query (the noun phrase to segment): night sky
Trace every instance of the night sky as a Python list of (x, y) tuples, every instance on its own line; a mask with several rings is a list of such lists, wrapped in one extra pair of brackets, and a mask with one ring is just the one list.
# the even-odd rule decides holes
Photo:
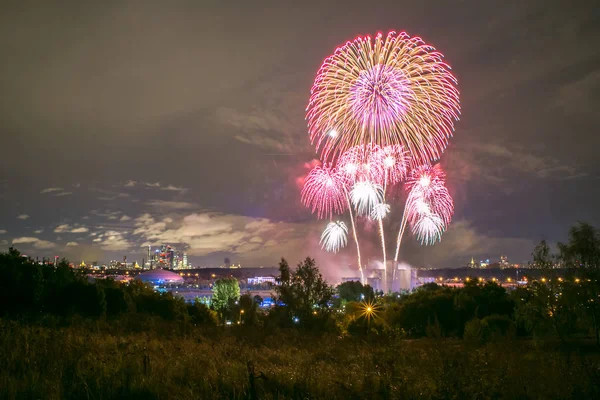
[[(300, 204), (299, 183), (316, 156), (309, 142), (304, 114), (314, 76), (324, 58), (345, 42), (359, 35), (396, 30), (419, 36), (443, 53), (460, 83), (462, 115), (451, 143), (441, 159), (456, 206), (454, 220), (439, 245), (421, 248), (411, 236), (403, 247), (402, 258), (411, 265), (441, 267), (465, 266), (472, 257), (497, 259), (504, 253), (514, 262), (528, 261), (533, 245), (543, 238), (552, 242), (566, 239), (568, 228), (578, 220), (600, 225), (600, 165), (598, 161), (600, 114), (600, 11), (596, 1), (452, 1), (305, 2), (253, 1), (26, 2), (4, 0), (0, 6), (0, 130), (3, 150), (0, 159), (0, 245), (5, 249), (12, 245), (31, 256), (65, 256), (74, 261), (143, 260), (144, 245), (166, 243), (187, 249), (193, 265), (216, 266), (226, 257), (245, 266), (274, 265), (283, 255), (293, 263), (310, 254), (331, 274), (346, 274), (341, 266), (354, 261), (353, 243), (337, 257), (322, 253), (317, 244), (324, 224)], [(362, 239), (366, 254), (378, 257), (376, 230), (368, 228)], [(400, 218), (398, 209), (387, 222), (390, 238)]]

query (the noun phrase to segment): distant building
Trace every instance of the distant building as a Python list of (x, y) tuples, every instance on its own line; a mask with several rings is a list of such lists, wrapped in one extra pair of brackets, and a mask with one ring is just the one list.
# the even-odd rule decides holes
[(392, 284), (392, 290), (395, 291), (408, 290), (412, 290), (416, 286), (417, 282), (417, 271), (413, 269), (409, 268), (404, 268), (400, 269), (397, 269), (396, 274), (396, 280)]
[(259, 277), (248, 278), (246, 282), (250, 285), (255, 285), (267, 283), (270, 283), (274, 285), (276, 284), (276, 280), (275, 277), (269, 276), (266, 277), (262, 276), (257, 276)]
[(184, 279), (179, 275), (175, 273), (168, 271), (160, 269), (155, 269), (157, 270), (147, 271), (142, 273), (138, 275), (135, 279), (143, 282), (147, 282), (151, 283), (155, 285), (168, 284), (174, 284), (183, 283)]

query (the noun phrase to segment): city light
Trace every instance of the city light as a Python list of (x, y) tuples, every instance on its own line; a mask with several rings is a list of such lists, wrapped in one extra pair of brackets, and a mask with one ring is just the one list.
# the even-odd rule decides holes
[(376, 318), (379, 307), (379, 306), (372, 301), (368, 301), (370, 302), (362, 302), (359, 309), (361, 313), (360, 312), (360, 316), (366, 318), (370, 322), (371, 318)]

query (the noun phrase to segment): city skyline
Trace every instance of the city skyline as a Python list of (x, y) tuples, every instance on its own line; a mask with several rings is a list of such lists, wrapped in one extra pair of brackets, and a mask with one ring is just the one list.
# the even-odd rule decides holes
[[(315, 257), (323, 267), (354, 264), (351, 245), (337, 256), (325, 254), (318, 244), (324, 221), (316, 221), (299, 202), (300, 182), (317, 158), (308, 140), (304, 111), (315, 71), (331, 50), (355, 35), (402, 29), (435, 44), (448, 57), (459, 82), (463, 113), (442, 162), (457, 211), (441, 243), (423, 249), (413, 238), (403, 243), (401, 261), (417, 266), (459, 266), (505, 253), (516, 262), (529, 261), (532, 247), (543, 238), (552, 243), (565, 240), (568, 227), (581, 220), (598, 225), (600, 217), (597, 210), (599, 166), (595, 159), (598, 98), (600, 54), (594, 45), (600, 34), (590, 2), (567, 5), (530, 1), (508, 6), (466, 1), (459, 7), (436, 1), (423, 11), (414, 4), (382, 3), (381, 9), (364, 11), (358, 2), (346, 2), (342, 14), (333, 5), (316, 10), (307, 5), (291, 10), (273, 1), (267, 11), (250, 6), (183, 7), (159, 5), (136, 8), (100, 5), (84, 9), (9, 6), (0, 18), (0, 42), (8, 60), (0, 67), (0, 88), (7, 99), (0, 110), (0, 126), (7, 151), (0, 161), (0, 246), (5, 249), (12, 245), (27, 254), (64, 255), (73, 261), (123, 259), (142, 261), (145, 247), (166, 243), (187, 249), (192, 265), (218, 265), (226, 256), (245, 265), (275, 265), (283, 255), (293, 264), (307, 256)], [(365, 258), (378, 258), (377, 245), (365, 246)], [(375, 227), (366, 233), (372, 244), (378, 241)], [(222, 15), (225, 25), (215, 24), (214, 15)], [(306, 20), (315, 21), (311, 32), (306, 32)], [(159, 30), (165, 23), (173, 28), (169, 33)]]

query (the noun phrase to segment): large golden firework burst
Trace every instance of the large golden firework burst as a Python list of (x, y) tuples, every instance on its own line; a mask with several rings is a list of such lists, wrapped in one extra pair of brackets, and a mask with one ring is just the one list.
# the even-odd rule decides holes
[(414, 164), (423, 164), (438, 159), (446, 147), (460, 113), (459, 94), (455, 77), (450, 72), (450, 68), (443, 60), (443, 55), (418, 37), (411, 37), (405, 33), (398, 34), (392, 31), (385, 37), (380, 33), (374, 39), (368, 36), (360, 37), (336, 49), (335, 53), (326, 59), (318, 72), (312, 88), (306, 116), (311, 140), (320, 152), (322, 159), (332, 161), (351, 147), (359, 145), (376, 144), (381, 146), (402, 145), (408, 152)]

